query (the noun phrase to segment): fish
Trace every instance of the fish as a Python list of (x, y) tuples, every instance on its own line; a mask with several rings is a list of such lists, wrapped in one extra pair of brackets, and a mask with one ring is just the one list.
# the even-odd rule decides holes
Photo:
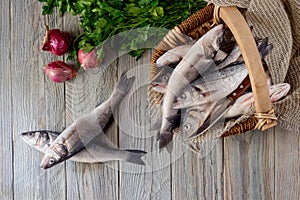
[(103, 130), (107, 125), (112, 116), (113, 111), (121, 101), (126, 95), (130, 89), (133, 84), (135, 77), (127, 78), (125, 71), (121, 76), (112, 93), (110, 97), (104, 102), (98, 106), (90, 112), (83, 115), (78, 118), (70, 125), (57, 137), (46, 151), (40, 165), (42, 169), (47, 169), (55, 165), (64, 161), (84, 149), (87, 144), (94, 138), (98, 135), (103, 134)]
[[(219, 123), (214, 127), (204, 134), (198, 135), (194, 138), (193, 139), (191, 144), (190, 147), (194, 150), (202, 157), (206, 155), (211, 151), (214, 146), (220, 139), (224, 137), (224, 132), (220, 132), (219, 130), (221, 130), (224, 125), (225, 124)], [(290, 85), (287, 83), (280, 83), (273, 85), (269, 85), (270, 97), (271, 101), (274, 103), (280, 100), (285, 96), (287, 95), (290, 89)], [(225, 117), (228, 118), (237, 117), (241, 115), (246, 113), (250, 107), (251, 101), (253, 104), (253, 93), (244, 93), (244, 96), (239, 97), (241, 102), (242, 99), (246, 101), (247, 102), (240, 104), (237, 99), (236, 102), (233, 106), (237, 112), (237, 115), (233, 116), (226, 115)], [(242, 108), (242, 113), (241, 111), (239, 108)], [(248, 104), (247, 106), (245, 105)]]
[[(244, 114), (252, 107), (254, 103), (254, 99), (253, 92), (249, 92), (245, 94), (244, 94), (237, 99), (230, 109), (226, 111), (225, 118), (234, 118), (240, 116)], [(290, 85), (287, 83), (278, 83), (280, 84), (270, 85), (269, 87), (270, 99), (272, 103), (279, 101), (282, 98), (287, 95), (290, 89)]]
[[(224, 68), (227, 66), (239, 64), (244, 62), (242, 55), (242, 54), (237, 43), (234, 46), (233, 50), (229, 53), (225, 59), (216, 66), (216, 70), (217, 68), (219, 70)], [(268, 37), (260, 39), (256, 38), (255, 40), (260, 54), (260, 58), (262, 59), (267, 55), (268, 55), (271, 50), (272, 50), (273, 46), (272, 44), (268, 44)]]
[[(253, 92), (249, 92), (245, 94), (239, 94), (235, 97), (238, 98), (235, 100), (228, 98), (225, 99), (214, 108), (213, 109), (209, 118), (211, 120), (206, 120), (198, 130), (193, 133), (190, 137), (190, 138), (201, 135), (204, 133), (217, 122), (221, 119), (225, 120), (228, 119), (240, 116), (247, 113), (249, 109), (253, 106), (254, 102)], [(278, 84), (269, 86), (270, 98), (273, 103), (281, 99), (285, 96), (286, 96), (290, 89), (290, 85), (286, 83), (282, 83)]]
[[(225, 68), (225, 67), (238, 61), (241, 57), (241, 55), (242, 55), (238, 45), (236, 43), (233, 49), (223, 61), (219, 64), (218, 64), (216, 68), (219, 70)], [(243, 60), (242, 61), (243, 63)]]
[[(152, 86), (152, 90), (156, 91), (156, 92), (164, 94), (170, 77), (176, 66), (176, 64), (173, 68), (174, 64), (171, 64), (168, 66), (163, 67), (159, 73), (153, 78), (151, 82)], [(220, 50), (219, 50), (214, 58), (215, 62), (220, 62), (224, 59), (226, 58), (227, 54), (224, 52)], [(167, 59), (169, 58), (164, 58)]]
[[(223, 38), (224, 28), (222, 24), (216, 26), (209, 31), (200, 38), (189, 50), (184, 56), (180, 62), (176, 67), (170, 77), (166, 90), (162, 104), (162, 124), (160, 129), (158, 138), (159, 142), (159, 149), (163, 148), (172, 141), (173, 137), (173, 133), (174, 125), (168, 121), (167, 117), (174, 116), (177, 112), (177, 110), (172, 109), (172, 105), (176, 98), (188, 84), (192, 82), (195, 78), (208, 69), (215, 66), (214, 60), (213, 59), (220, 47), (220, 43), (222, 42)], [(167, 149), (170, 153), (171, 148)]]
[[(98, 163), (114, 161), (120, 160), (121, 161), (125, 161), (140, 165), (145, 165), (144, 161), (140, 158), (147, 154), (145, 151), (137, 150), (120, 150), (103, 134), (91, 141), (86, 147), (86, 148), (76, 154), (69, 159), (76, 162), (89, 163)], [(35, 131), (30, 131), (21, 133), (22, 140), (30, 146), (39, 151), (45, 153), (50, 146), (61, 133), (47, 130), (39, 130)], [(97, 138), (97, 142), (92, 142), (96, 140)]]
[[(156, 67), (159, 67), (157, 68), (173, 65), (177, 65), (191, 48), (194, 45), (190, 44), (187, 44), (189, 45), (181, 45), (169, 50), (157, 59), (156, 63)], [(224, 51), (220, 50), (216, 53), (214, 60), (216, 61), (214, 62), (220, 62), (224, 60), (227, 56), (227, 55)]]
[(217, 105), (216, 101), (211, 103), (208, 103), (204, 105), (200, 105), (191, 107), (187, 109), (186, 108), (182, 122), (181, 129), (181, 133), (187, 138), (188, 138), (200, 128), (207, 119), (212, 111)]
[(190, 50), (193, 45), (189, 44), (187, 45), (181, 45), (169, 50), (166, 52), (161, 56), (157, 59), (156, 63), (156, 67), (161, 68), (159, 67), (169, 66), (172, 64), (176, 64), (180, 62), (186, 53)]
[(180, 109), (199, 105), (204, 104), (211, 102), (218, 101), (223, 98), (224, 98), (237, 88), (243, 80), (247, 77), (248, 73), (247, 69), (244, 63), (243, 64), (237, 65), (212, 73), (205, 77), (197, 80), (190, 86), (184, 89), (183, 93), (177, 97), (176, 101), (172, 105), (173, 109)]
[[(184, 89), (183, 93), (177, 97), (176, 102), (172, 104), (173, 109), (180, 109), (207, 103), (207, 102), (218, 101), (223, 98), (224, 98), (236, 89), (240, 84), (248, 75), (248, 71), (244, 62), (238, 64), (232, 65), (232, 61), (236, 62), (236, 59), (229, 58), (230, 62), (226, 61), (227, 57), (224, 61), (228, 66), (219, 70), (213, 72), (201, 77), (193, 82), (191, 85)], [(273, 47), (272, 44), (268, 44), (268, 39), (264, 37), (258, 44), (258, 48), (260, 55), (262, 59), (270, 52)], [(239, 50), (237, 46), (236, 46), (229, 55), (236, 58), (240, 56)]]
[(160, 93), (165, 93), (166, 87), (168, 83), (170, 77), (174, 69), (171, 67), (166, 67), (168, 66), (164, 67), (163, 67), (159, 73), (152, 79), (151, 83), (153, 87), (152, 86), (152, 90), (153, 90)]

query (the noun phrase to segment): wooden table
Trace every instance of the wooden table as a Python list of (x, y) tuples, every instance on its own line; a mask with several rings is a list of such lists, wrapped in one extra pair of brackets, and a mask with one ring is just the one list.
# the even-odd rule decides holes
[[(138, 61), (127, 55), (123, 56), (117, 56), (113, 63), (104, 69), (93, 70), (79, 75), (76, 79), (65, 84), (54, 84), (44, 75), (42, 67), (49, 62), (56, 60), (62, 60), (66, 57), (56, 57), (39, 50), (44, 36), (43, 23), (46, 22), (50, 28), (59, 28), (77, 35), (80, 31), (77, 18), (67, 15), (61, 18), (55, 13), (44, 18), (41, 14), (41, 2), (28, 0), (20, 1), (1, 0), (0, 24), (1, 31), (0, 40), (1, 47), (0, 62), (0, 94), (1, 102), (0, 106), (1, 120), (0, 159), (2, 163), (0, 167), (1, 178), (0, 199), (106, 199), (138, 200), (145, 199), (187, 199), (191, 200), (198, 199), (300, 199), (300, 134), (283, 130), (278, 128), (263, 132), (257, 131), (230, 137), (218, 142), (211, 152), (205, 158), (200, 158), (180, 143), (174, 143), (174, 152), (170, 155), (165, 151), (157, 152), (155, 132), (149, 130), (150, 119), (146, 109), (147, 105), (147, 83), (149, 75), (149, 63), (152, 52), (148, 52)], [(130, 69), (131, 74), (137, 75), (137, 79), (127, 101), (130, 111), (116, 117), (117, 122), (109, 128), (108, 134), (111, 140), (121, 148), (130, 149), (142, 149), (150, 152), (145, 158), (147, 165), (143, 167), (123, 162), (118, 162), (102, 164), (85, 164), (68, 161), (58, 165), (48, 170), (44, 170), (39, 167), (40, 162), (43, 155), (25, 144), (20, 138), (20, 133), (24, 131), (42, 129), (61, 130), (82, 114), (90, 111), (98, 104), (109, 96), (115, 83), (122, 72)]]

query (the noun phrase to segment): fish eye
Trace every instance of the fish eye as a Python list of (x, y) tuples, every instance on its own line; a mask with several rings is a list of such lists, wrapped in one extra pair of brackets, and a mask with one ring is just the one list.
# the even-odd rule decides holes
[(186, 123), (183, 127), (184, 130), (189, 130), (191, 127), (189, 123)]
[(184, 94), (183, 93), (180, 97), (180, 99), (186, 99), (186, 95)]
[(220, 36), (217, 40), (217, 43), (220, 44), (221, 44), (223, 40)]
[(51, 165), (55, 163), (55, 159), (51, 157), (49, 160), (49, 164)]
[(162, 77), (164, 81), (165, 79), (167, 81), (168, 80), (168, 76), (164, 76)]
[(34, 135), (34, 133), (33, 132), (29, 132), (27, 135), (30, 137), (33, 137)]

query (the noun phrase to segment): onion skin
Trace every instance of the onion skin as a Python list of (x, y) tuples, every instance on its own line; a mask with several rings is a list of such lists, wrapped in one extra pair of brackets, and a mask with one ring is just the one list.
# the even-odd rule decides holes
[(61, 61), (56, 61), (49, 63), (50, 64), (44, 66), (43, 69), (45, 73), (50, 79), (52, 81), (56, 83), (59, 83), (67, 81), (72, 79), (77, 76), (77, 71), (69, 65)]
[(97, 67), (100, 62), (97, 59), (97, 53), (95, 49), (93, 49), (93, 50), (89, 52), (84, 52), (81, 48), (78, 52), (78, 60), (81, 65), (84, 69), (85, 70), (87, 70), (89, 68), (93, 68)]
[(64, 54), (70, 50), (70, 35), (67, 33), (66, 32), (62, 32), (58, 29), (54, 29), (48, 30), (47, 26), (46, 28), (46, 33), (44, 37), (43, 44), (41, 48), (44, 51), (49, 51), (53, 54), (59, 56), (63, 55)]

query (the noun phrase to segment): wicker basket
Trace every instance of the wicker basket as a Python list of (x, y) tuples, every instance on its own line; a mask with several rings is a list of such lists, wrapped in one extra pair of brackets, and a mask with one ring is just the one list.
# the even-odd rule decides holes
[[(159, 72), (155, 65), (156, 60), (167, 51), (175, 47), (189, 42), (189, 36), (193, 39), (198, 39), (209, 30), (210, 30), (213, 24), (224, 23), (227, 25), (238, 44), (240, 48), (246, 65), (248, 70), (252, 89), (253, 91), (255, 104), (255, 113), (251, 116), (231, 126), (230, 129), (223, 133), (221, 137), (225, 137), (231, 135), (238, 134), (255, 129), (266, 130), (277, 125), (277, 117), (276, 117), (271, 103), (266, 79), (263, 67), (256, 44), (249, 27), (241, 12), (235, 7), (220, 7), (210, 4), (192, 15), (180, 24), (169, 31), (155, 49), (152, 55), (150, 77), (152, 79)], [(159, 104), (163, 98), (162, 94), (156, 92), (152, 90), (150, 85), (149, 88), (149, 101), (150, 107)]]

